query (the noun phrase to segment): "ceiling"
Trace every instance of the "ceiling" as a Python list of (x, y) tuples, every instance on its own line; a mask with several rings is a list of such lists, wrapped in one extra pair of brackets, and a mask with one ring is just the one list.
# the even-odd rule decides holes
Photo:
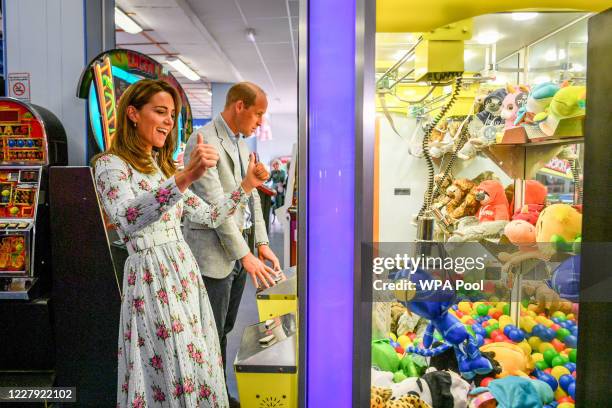
[[(165, 64), (184, 87), (196, 118), (209, 118), (211, 114), (210, 82), (223, 82), (252, 81), (261, 86), (268, 95), (270, 113), (297, 113), (297, 53), (299, 0), (116, 0), (116, 5), (144, 28), (143, 32), (133, 35), (118, 30), (116, 39), (117, 47), (135, 50), (148, 55), (163, 63), (168, 56), (178, 56), (203, 78), (199, 81), (192, 82)], [(254, 42), (247, 38), (247, 29), (254, 30)]]
[[(563, 30), (531, 47), (529, 58), (530, 69), (545, 69), (549, 66), (558, 66), (562, 61), (550, 61), (546, 58), (553, 49), (558, 53), (561, 49), (572, 62), (586, 63), (587, 20), (584, 13), (564, 12), (539, 13), (535, 19), (524, 21), (513, 21), (511, 13), (500, 13), (474, 17), (474, 26), (473, 39), (465, 42), (465, 51), (464, 59), (466, 71), (476, 72), (485, 69), (485, 54), (488, 47), (491, 54), (491, 46), (478, 43), (475, 39), (483, 33), (494, 31), (499, 33), (499, 39), (496, 44), (496, 61), (500, 61), (518, 50), (535, 42), (575, 21), (571, 27)], [(382, 72), (400, 58), (402, 53), (408, 50), (415, 44), (419, 34), (399, 33), (379, 33), (377, 36), (376, 49), (377, 71)], [(516, 67), (517, 59), (509, 59), (500, 64), (500, 68), (509, 68)]]

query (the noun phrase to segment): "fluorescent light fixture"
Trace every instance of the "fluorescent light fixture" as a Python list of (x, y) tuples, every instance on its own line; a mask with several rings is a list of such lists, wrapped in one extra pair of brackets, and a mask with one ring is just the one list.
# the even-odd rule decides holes
[(469, 60), (475, 57), (476, 53), (474, 51), (467, 49), (465, 49), (464, 52), (464, 60)]
[(165, 61), (174, 68), (184, 76), (192, 81), (196, 81), (200, 79), (200, 76), (194, 71), (185, 64), (181, 59), (177, 58), (169, 58)]
[(533, 19), (537, 17), (539, 13), (535, 12), (517, 12), (511, 14), (513, 20), (516, 21), (525, 21)]
[(143, 31), (142, 27), (139, 25), (131, 18), (122, 11), (119, 8), (115, 7), (115, 24), (121, 28), (124, 31), (131, 34), (135, 34), (139, 33)]
[(486, 31), (488, 32), (483, 32), (481, 33), (476, 37), (476, 41), (481, 44), (493, 44), (497, 42), (501, 37), (500, 33), (496, 31)]

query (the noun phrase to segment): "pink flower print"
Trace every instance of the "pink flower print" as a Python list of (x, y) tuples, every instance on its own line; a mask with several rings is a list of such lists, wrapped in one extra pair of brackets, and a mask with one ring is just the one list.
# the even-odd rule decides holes
[(161, 218), (162, 221), (165, 222), (169, 222), (171, 220), (170, 213), (164, 213)]
[(102, 179), (98, 179), (97, 182), (98, 191), (101, 192), (103, 192), (105, 189), (106, 184), (105, 183)]
[(189, 281), (187, 279), (183, 278), (180, 281), (181, 285), (183, 289), (183, 290), (188, 291), (189, 289)]
[(128, 207), (126, 215), (127, 222), (131, 224), (135, 223), (138, 218), (141, 214), (140, 209), (137, 207)]
[(207, 398), (211, 395), (211, 391), (209, 386), (205, 385), (200, 385), (199, 392), (198, 396), (201, 398)]
[(119, 188), (115, 186), (111, 186), (106, 194), (108, 199), (112, 201), (117, 199), (119, 191)]
[(133, 305), (136, 310), (136, 312), (140, 314), (144, 313), (144, 305), (145, 305), (144, 301), (144, 297), (138, 297), (133, 300)]
[(139, 336), (137, 344), (139, 348), (140, 347), (144, 346), (145, 341), (144, 338), (140, 337)]
[(157, 296), (161, 303), (168, 305), (168, 296), (166, 290), (162, 289), (161, 289), (157, 291)]
[(128, 275), (128, 285), (130, 286), (134, 286), (136, 281), (136, 274), (134, 270), (130, 270), (129, 274)]
[(121, 389), (123, 393), (127, 393), (128, 391), (128, 387), (129, 387), (127, 379), (126, 382), (123, 383), (121, 387)]
[(156, 326), (156, 334), (158, 338), (164, 341), (169, 337), (168, 329), (167, 328), (163, 322), (161, 323), (157, 323)]
[(237, 203), (240, 201), (242, 194), (239, 189), (231, 193), (231, 200)]
[(184, 329), (184, 327), (182, 323), (179, 319), (174, 319), (172, 322), (172, 331), (175, 333), (179, 333), (183, 331)]
[(124, 341), (130, 341), (131, 339), (131, 330), (127, 330), (124, 334)]
[(178, 272), (179, 270), (178, 265), (175, 259), (171, 258), (170, 257), (171, 263), (175, 271)]
[(169, 203), (171, 195), (171, 190), (166, 188), (159, 188), (155, 196), (156, 201), (163, 207)]
[(189, 357), (194, 360), (194, 361), (200, 365), (204, 363), (201, 350), (197, 349), (193, 344), (194, 343), (190, 343), (187, 347)]
[(193, 208), (197, 208), (199, 205), (200, 204), (198, 199), (194, 196), (190, 196), (185, 202), (186, 205)]
[(192, 354), (195, 349), (195, 347), (193, 343), (191, 343), (187, 345), (187, 349), (190, 355)]
[(150, 285), (153, 281), (153, 276), (150, 271), (151, 270), (146, 269), (143, 274), (143, 280), (145, 283)]
[(183, 393), (183, 388), (180, 382), (176, 381), (174, 381), (174, 389), (172, 393), (173, 397), (176, 398), (180, 397)]
[(182, 211), (182, 206), (178, 206), (177, 205), (175, 214), (177, 219), (180, 219), (182, 217), (183, 209)]
[(179, 248), (178, 251), (178, 255), (181, 262), (184, 262), (185, 260), (185, 253), (182, 248)]
[(188, 298), (188, 292), (185, 290), (181, 292), (179, 296), (180, 296), (180, 300), (184, 302), (186, 302)]
[(185, 394), (190, 394), (194, 392), (195, 390), (195, 385), (192, 379), (188, 377), (184, 380), (183, 386), (183, 390)]
[(131, 405), (132, 407), (133, 408), (144, 408), (146, 407), (146, 403), (144, 399), (144, 395), (142, 394), (136, 394), (136, 396)]
[(219, 215), (219, 213), (216, 207), (212, 207), (210, 213), (211, 221), (214, 222), (218, 219)]
[(126, 172), (121, 171), (118, 178), (119, 181), (123, 181), (127, 180), (128, 176)]
[(197, 277), (198, 278), (197, 274), (193, 271), (190, 271), (189, 274), (189, 276), (191, 280), (193, 283), (197, 283), (198, 281)]
[(154, 356), (150, 358), (150, 365), (154, 368), (156, 372), (163, 371), (163, 361), (160, 355), (155, 355)]
[(110, 159), (110, 155), (107, 154), (102, 156), (97, 160), (104, 162), (110, 162), (111, 158)]
[(169, 271), (165, 264), (161, 263), (159, 265), (160, 273), (162, 277), (167, 277), (169, 273)]
[(128, 178), (131, 178), (133, 176), (133, 172), (131, 168), (129, 167), (128, 166), (127, 173)]
[(143, 179), (139, 182), (138, 183), (139, 188), (144, 191), (151, 191), (151, 186), (148, 181)]
[(154, 392), (153, 398), (155, 402), (162, 402), (166, 401), (166, 397), (164, 392), (162, 391), (160, 387), (156, 386), (152, 386), (153, 394)]

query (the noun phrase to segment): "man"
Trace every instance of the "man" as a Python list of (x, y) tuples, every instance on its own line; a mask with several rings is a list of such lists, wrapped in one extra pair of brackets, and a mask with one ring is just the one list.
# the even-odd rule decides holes
[[(198, 262), (208, 294), (217, 326), (224, 368), (226, 364), (227, 335), (233, 328), (248, 273), (256, 287), (274, 285), (275, 271), (280, 271), (279, 260), (270, 248), (258, 193), (253, 191), (248, 206), (238, 208), (233, 217), (215, 229), (186, 220), (184, 226), (184, 236)], [(232, 86), (228, 92), (224, 109), (218, 116), (197, 132), (203, 135), (204, 142), (215, 146), (220, 155), (217, 167), (208, 169), (204, 176), (192, 184), (191, 188), (196, 194), (209, 203), (216, 203), (226, 194), (232, 192), (241, 181), (248, 165), (249, 150), (242, 137), (250, 136), (261, 123), (267, 108), (267, 98), (262, 89), (253, 83), (243, 82)], [(192, 134), (187, 143), (184, 157), (188, 160), (198, 138)], [(255, 248), (250, 247), (249, 242), (254, 242), (259, 259), (253, 255)], [(230, 395), (230, 406), (239, 406), (235, 400)], [(264, 264), (265, 260), (271, 262), (274, 270)]]

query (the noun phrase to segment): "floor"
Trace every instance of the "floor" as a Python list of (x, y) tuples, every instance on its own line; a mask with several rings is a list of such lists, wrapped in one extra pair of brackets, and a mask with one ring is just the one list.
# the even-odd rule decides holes
[[(238, 394), (233, 362), (238, 350), (244, 328), (259, 321), (258, 316), (256, 301), (255, 289), (250, 279), (247, 279), (247, 283), (243, 295), (235, 327), (228, 337), (227, 356), (228, 361), (227, 372), (227, 384), (230, 395), (238, 399)], [(271, 219), (270, 232), (269, 234), (270, 246), (279, 259), (281, 265), (283, 265), (283, 233), (280, 221)]]

